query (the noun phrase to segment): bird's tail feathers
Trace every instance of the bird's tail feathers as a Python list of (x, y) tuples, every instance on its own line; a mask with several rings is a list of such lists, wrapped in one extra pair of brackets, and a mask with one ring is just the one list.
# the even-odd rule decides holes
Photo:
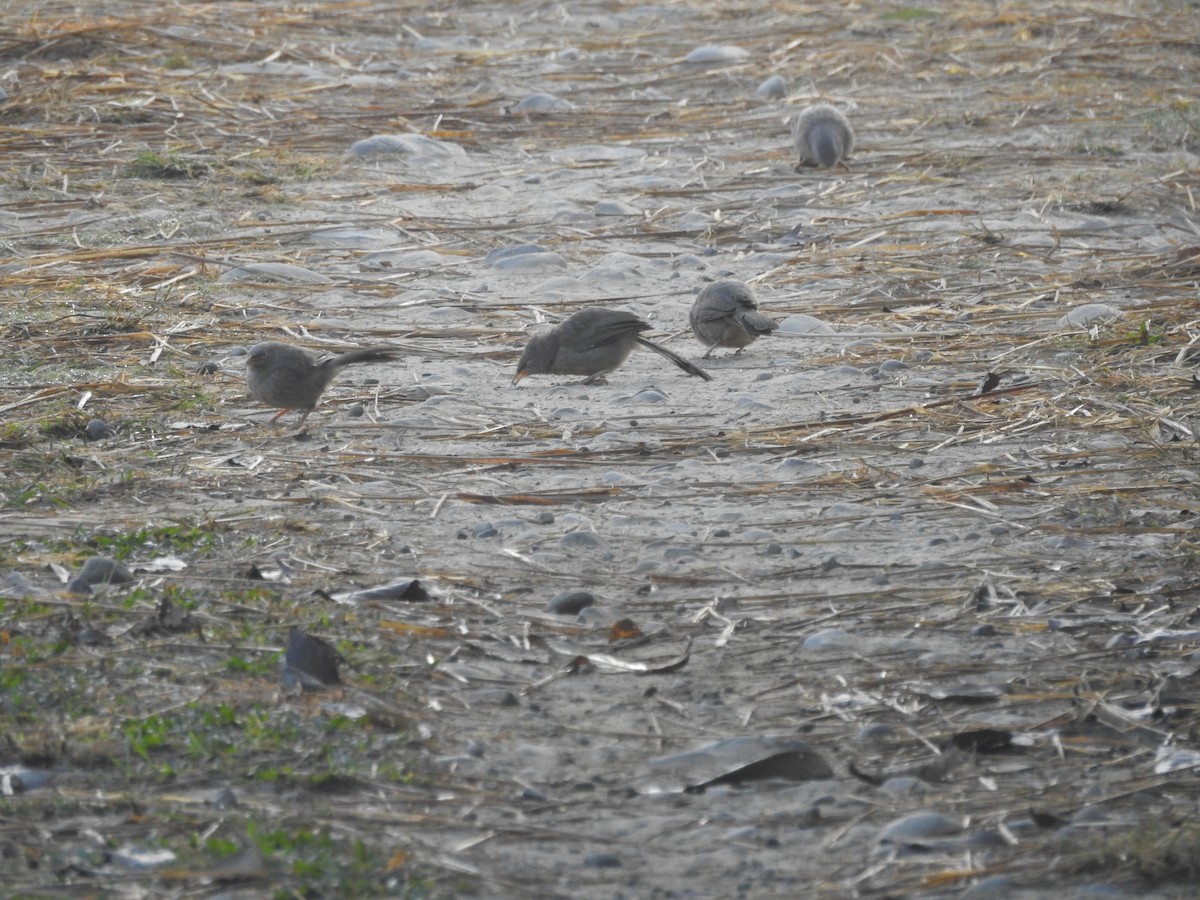
[(712, 380), (712, 376), (695, 364), (667, 349), (645, 338), (639, 336), (636, 341), (665, 357), (688, 374), (699, 377), (707, 381)]

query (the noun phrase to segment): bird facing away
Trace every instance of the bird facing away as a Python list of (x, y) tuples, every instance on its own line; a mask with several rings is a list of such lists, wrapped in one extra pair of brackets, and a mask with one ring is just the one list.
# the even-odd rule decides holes
[(843, 163), (854, 147), (854, 133), (847, 119), (839, 110), (828, 104), (820, 104), (804, 109), (794, 120), (792, 129), (793, 139), (800, 158), (800, 164), (830, 168)]
[(333, 356), (323, 356), (298, 346), (272, 341), (257, 344), (252, 347), (247, 358), (247, 383), (251, 394), (257, 399), (270, 406), (278, 408), (278, 412), (270, 419), (271, 424), (291, 410), (304, 411), (298, 424), (302, 425), (335, 375), (344, 367), (358, 363), (393, 360), (397, 352), (393, 347), (370, 347)]
[(690, 311), (689, 320), (694, 336), (709, 348), (702, 358), (708, 358), (716, 347), (732, 347), (739, 353), (759, 337), (779, 328), (778, 323), (757, 311), (757, 303), (748, 285), (732, 280), (723, 280), (708, 284), (699, 292)]
[(596, 307), (581, 309), (550, 330), (531, 338), (522, 352), (512, 385), (531, 374), (583, 375), (585, 384), (605, 384), (605, 375), (621, 366), (638, 344), (647, 347), (662, 355), (688, 374), (711, 380), (711, 376), (699, 367), (669, 350), (641, 336), (651, 326), (633, 313)]

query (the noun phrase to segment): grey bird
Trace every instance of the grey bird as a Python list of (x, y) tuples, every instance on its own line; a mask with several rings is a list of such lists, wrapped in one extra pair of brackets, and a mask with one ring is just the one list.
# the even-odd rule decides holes
[(358, 363), (393, 360), (398, 351), (388, 347), (370, 347), (331, 356), (324, 356), (298, 346), (269, 340), (252, 347), (247, 358), (247, 383), (251, 394), (265, 404), (279, 409), (271, 419), (271, 424), (291, 410), (304, 411), (298, 424), (303, 424), (336, 374), (344, 367)]
[(512, 384), (516, 384), (530, 374), (585, 375), (584, 384), (605, 384), (604, 376), (620, 367), (637, 346), (644, 346), (660, 354), (689, 374), (711, 381), (711, 376), (699, 367), (669, 350), (641, 336), (651, 326), (633, 313), (597, 307), (581, 309), (550, 330), (531, 338), (522, 352)]
[(819, 104), (804, 109), (794, 120), (792, 130), (793, 139), (800, 158), (800, 164), (830, 168), (843, 163), (854, 147), (854, 133), (847, 119), (839, 110), (828, 104)]
[(748, 286), (738, 281), (723, 280), (708, 284), (700, 291), (691, 308), (689, 318), (690, 325), (695, 337), (709, 348), (702, 358), (708, 358), (716, 347), (736, 348), (736, 352), (740, 352), (759, 337), (779, 328), (778, 323), (759, 312), (754, 295)]

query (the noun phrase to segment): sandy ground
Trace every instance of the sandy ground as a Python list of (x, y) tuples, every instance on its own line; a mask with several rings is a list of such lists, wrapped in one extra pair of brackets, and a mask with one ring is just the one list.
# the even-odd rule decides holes
[[(0, 217), (5, 292), (0, 511), (10, 698), (0, 703), (9, 763), (54, 774), (45, 788), (4, 799), (5, 843), (19, 890), (207, 893), (216, 880), (235, 894), (593, 897), (1067, 896), (1103, 885), (1133, 896), (1192, 896), (1195, 799), (1196, 546), (1197, 135), (1195, 10), (1173, 3), (892, 5), (524, 3), (131, 6), (119, 17), (47, 4), (40, 19), (5, 10)], [(654, 325), (653, 339), (699, 362), (687, 309), (706, 282), (742, 279), (783, 329), (736, 355), (717, 350), (704, 383), (643, 350), (599, 387), (549, 375), (509, 384), (527, 336), (590, 304), (632, 310)], [(347, 369), (299, 435), (245, 395), (244, 348), (267, 338), (327, 349), (388, 342), (404, 360)], [(858, 136), (846, 170), (796, 170), (787, 122), (821, 100), (844, 109)], [(335, 643), (349, 687), (301, 697), (279, 686), (277, 658), (292, 625)], [(85, 599), (59, 593), (84, 557), (118, 553), (140, 578)], [(417, 577), (428, 600), (345, 594)], [(570, 590), (595, 601), (576, 615), (547, 607)], [(253, 844), (260, 856), (231, 874), (222, 859)], [(189, 611), (184, 628), (164, 622), (164, 602)], [(269, 723), (278, 742), (251, 736), (250, 721)], [(68, 825), (95, 815), (91, 838)], [(151, 722), (165, 737), (144, 753)]]

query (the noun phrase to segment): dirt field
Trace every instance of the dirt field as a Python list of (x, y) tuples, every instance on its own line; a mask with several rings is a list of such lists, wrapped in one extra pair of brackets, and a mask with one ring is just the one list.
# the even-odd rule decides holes
[[(1200, 341), (1200, 9), (1188, 2), (894, 4), (714, 3), (124, 3), (0, 5), (0, 465), (0, 893), (11, 896), (686, 898), (1197, 896), (1200, 655), (1197, 444)], [(592, 304), (634, 311), (653, 325), (652, 338), (708, 370), (706, 383), (641, 350), (601, 386), (552, 375), (509, 384), (528, 336)], [(346, 368), (301, 430), (246, 394), (245, 350), (266, 339), (326, 350), (387, 343), (403, 359)], [(746, 281), (781, 329), (738, 354), (705, 351), (687, 327), (695, 292), (718, 277)], [(797, 169), (788, 122), (816, 101), (842, 108), (858, 135), (847, 169)], [(342, 684), (301, 690), (311, 671), (293, 627), (337, 649)], [(81, 589), (75, 578), (89, 557), (119, 559), (133, 580)]]

